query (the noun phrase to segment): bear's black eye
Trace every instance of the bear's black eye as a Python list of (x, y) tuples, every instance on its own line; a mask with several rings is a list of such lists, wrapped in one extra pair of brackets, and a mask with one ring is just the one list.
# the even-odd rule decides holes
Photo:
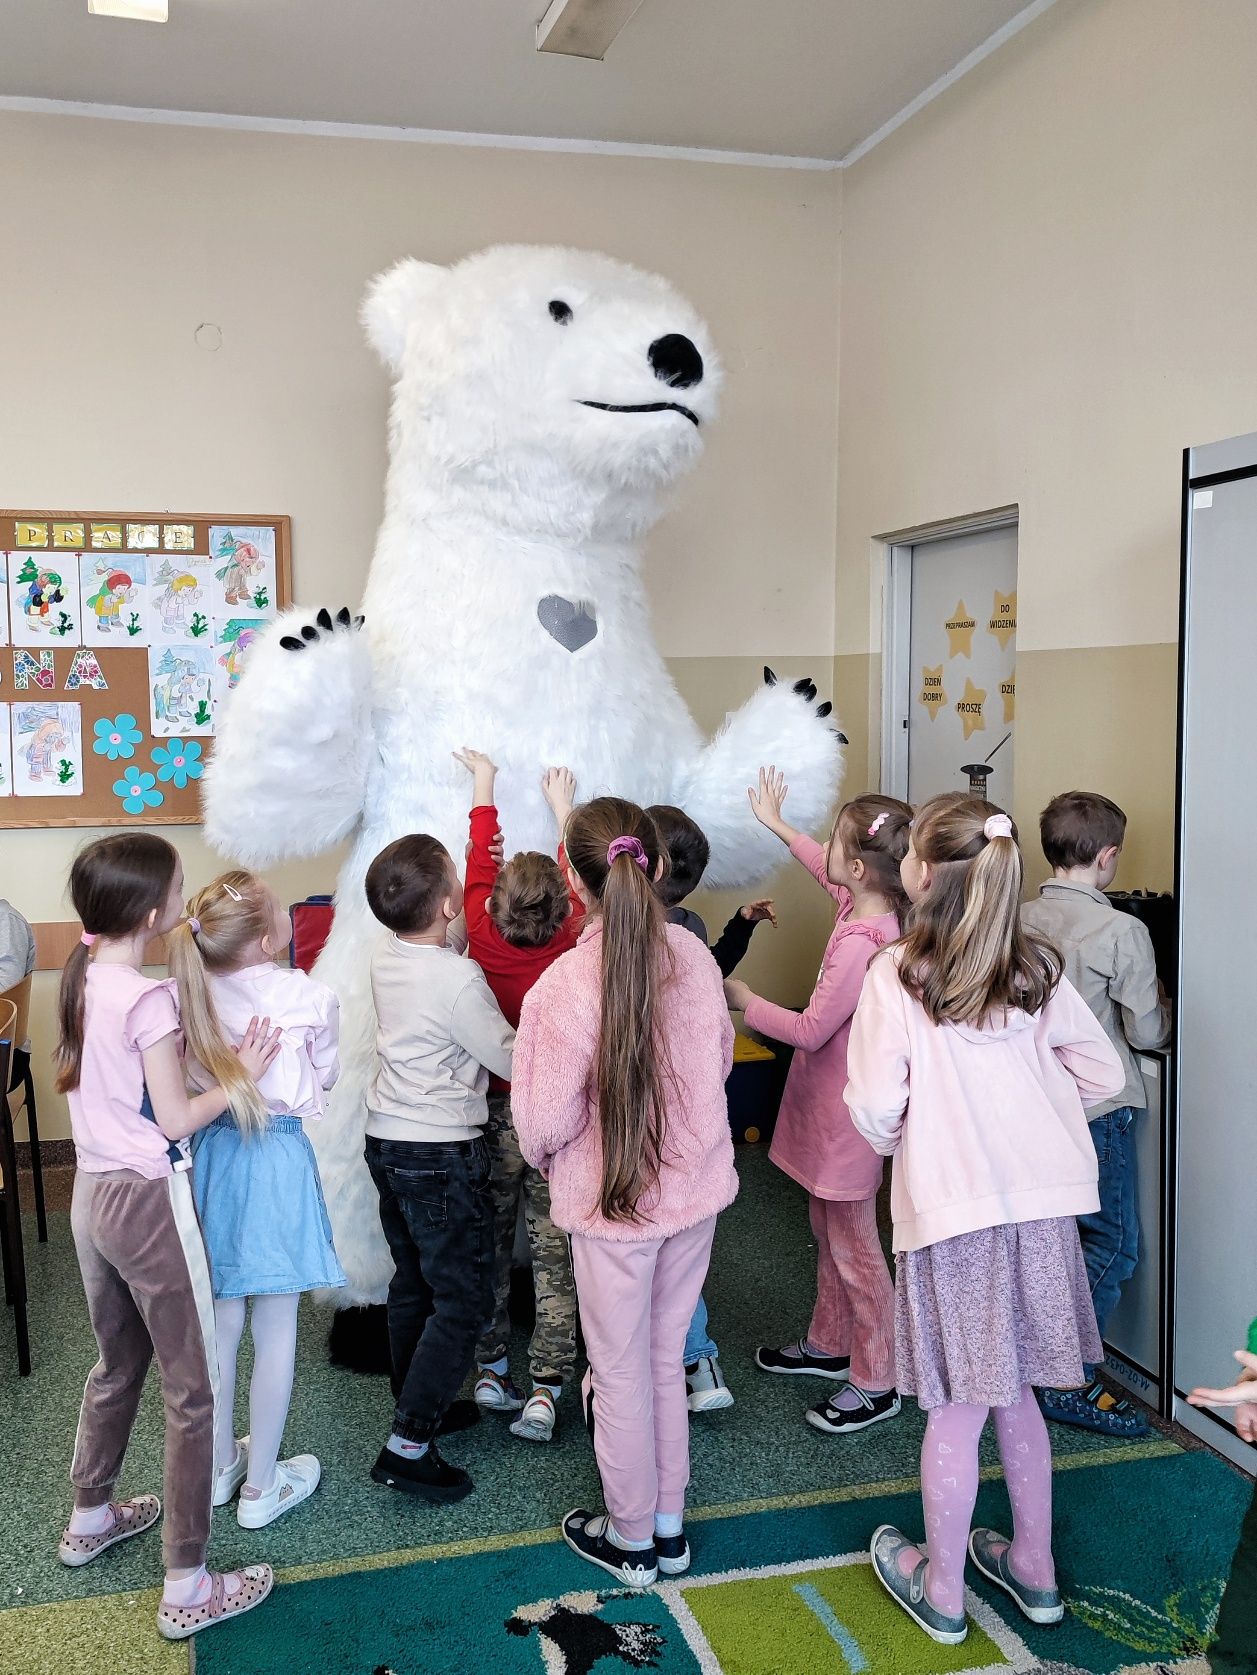
[(557, 323), (564, 324), (569, 322), (573, 314), (571, 307), (564, 301), (556, 299), (550, 301), (548, 307), (551, 318)]

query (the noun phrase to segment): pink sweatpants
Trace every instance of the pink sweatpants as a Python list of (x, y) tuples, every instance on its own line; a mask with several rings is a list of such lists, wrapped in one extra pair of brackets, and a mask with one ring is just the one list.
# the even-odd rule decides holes
[(894, 1322), (895, 1290), (878, 1237), (875, 1199), (837, 1203), (809, 1195), (810, 1219), (818, 1243), (817, 1300), (808, 1333), (809, 1343), (820, 1354), (850, 1357), (852, 1382), (861, 1389), (881, 1391), (895, 1386)]
[(592, 1394), (593, 1442), (607, 1507), (617, 1531), (628, 1541), (648, 1541), (653, 1537), (655, 1513), (682, 1514), (689, 1477), (689, 1421), (683, 1355), (686, 1332), (706, 1277), (715, 1227), (714, 1217), (670, 1238), (617, 1242), (572, 1235), (572, 1260), (589, 1368), (585, 1383), (587, 1402)]

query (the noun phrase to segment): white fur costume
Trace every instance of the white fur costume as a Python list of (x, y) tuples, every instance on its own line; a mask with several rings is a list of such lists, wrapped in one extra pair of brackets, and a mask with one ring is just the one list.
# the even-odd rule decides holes
[[(261, 639), (226, 707), (205, 787), (206, 837), (222, 852), (255, 867), (321, 851), (352, 833), (357, 839), (338, 880), (335, 925), (316, 972), (342, 999), (342, 1073), (325, 1120), (312, 1128), (338, 1251), (350, 1282), (339, 1303), (381, 1302), (392, 1270), (363, 1153), (364, 1100), (374, 1068), (374, 1020), (369, 991), (369, 947), (379, 931), (364, 902), (364, 869), (385, 844), (409, 831), (433, 832), (462, 861), (471, 779), (450, 753), (465, 744), (487, 751), (499, 765), (498, 790), (506, 849), (554, 849), (555, 833), (538, 785), (547, 764), (569, 765), (582, 800), (604, 792), (685, 807), (711, 840), (711, 885), (749, 884), (779, 862), (779, 845), (751, 818), (745, 790), (764, 761), (784, 767), (791, 785), (791, 817), (804, 828), (822, 819), (836, 791), (841, 763), (836, 733), (788, 683), (762, 686), (709, 744), (701, 738), (654, 645), (640, 577), (640, 542), (659, 514), (661, 493), (699, 458), (720, 374), (704, 323), (664, 281), (603, 256), (560, 249), (500, 246), (446, 268), (407, 259), (372, 282), (361, 311), (369, 338), (394, 378), (385, 512), (362, 604), (366, 628), (316, 629), (312, 611), (294, 607)], [(282, 646), (306, 630), (303, 650)]]

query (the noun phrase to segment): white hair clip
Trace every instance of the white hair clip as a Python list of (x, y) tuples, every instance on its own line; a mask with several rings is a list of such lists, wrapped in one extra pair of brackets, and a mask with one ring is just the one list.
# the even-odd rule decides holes
[(1012, 838), (1013, 834), (1012, 820), (1006, 813), (998, 813), (990, 816), (986, 819), (983, 829), (985, 838), (989, 841), (999, 838)]
[(880, 828), (890, 818), (890, 811), (883, 811), (877, 816), (869, 827), (867, 834), (870, 838), (876, 835)]
[(235, 902), (240, 903), (243, 899), (241, 893), (236, 890), (233, 886), (224, 882), (223, 889)]

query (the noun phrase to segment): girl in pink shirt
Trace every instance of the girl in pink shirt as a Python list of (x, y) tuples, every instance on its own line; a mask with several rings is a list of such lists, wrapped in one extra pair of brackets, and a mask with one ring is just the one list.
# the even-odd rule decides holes
[[(896, 1273), (896, 1356), (899, 1390), (915, 1394), (929, 1416), (920, 1460), (926, 1535), (923, 1550), (889, 1525), (875, 1531), (871, 1548), (875, 1572), (893, 1598), (938, 1643), (959, 1644), (968, 1633), (963, 1601), (966, 1549), (983, 1575), (1010, 1594), (1032, 1623), (1053, 1623), (1064, 1616), (1051, 1552), (1051, 1455), (1047, 1430), (1031, 1386), (1075, 1387), (1102, 1353), (1075, 1218), (1097, 1208), (1097, 1171), (1083, 1106), (1119, 1092), (1125, 1073), (1101, 1026), (1061, 973), (1060, 955), (1019, 921), (1023, 863), (1010, 817), (983, 800), (958, 794), (935, 798), (917, 814), (901, 877), (914, 908), (907, 937), (871, 965), (850, 1035), (847, 1101), (854, 1123), (877, 1151), (894, 1156), (892, 1187)], [(1013, 1541), (987, 1529), (970, 1530), (977, 1489), (979, 1438), (991, 1411), (1013, 1509)]]
[[(225, 873), (188, 901), (188, 916), (170, 937), (170, 963), (177, 979), (184, 1018), (200, 1020), (200, 1050), (189, 1058), (187, 1076), (198, 1088), (212, 1083), (256, 1013), (264, 1012), (279, 1031), (279, 1052), (247, 1103), (220, 1117), (198, 1136), (194, 1149), (193, 1189), (209, 1256), (213, 1285), (220, 1391), (216, 1422), (214, 1506), (225, 1505), (240, 1491), (236, 1520), (245, 1528), (261, 1528), (301, 1504), (318, 1486), (322, 1468), (313, 1454), (278, 1459), (293, 1388), (300, 1293), (343, 1286), (346, 1280), (335, 1252), (316, 1161), (302, 1124), (322, 1117), (325, 1091), (336, 1081), (339, 1007), (334, 993), (301, 970), (281, 968), (275, 962), (291, 941), (290, 917), (266, 882), (244, 870)], [(248, 1310), (255, 1355), (249, 1394), (250, 1433), (237, 1443), (233, 1426), (237, 1356)]]
[(687, 1570), (691, 1558), (682, 1525), (689, 1466), (688, 1410), (683, 1355), (686, 1332), (706, 1275), (717, 1213), (732, 1202), (738, 1189), (723, 1085), (732, 1064), (733, 1033), (715, 961), (701, 941), (681, 926), (667, 925), (651, 882), (663, 875), (663, 848), (652, 820), (634, 804), (603, 797), (575, 810), (564, 831), (569, 877), (590, 917), (578, 943), (542, 975), (523, 1001), (513, 1060), (512, 1105), (520, 1150), (550, 1181), (552, 1220), (571, 1235), (573, 1267), (589, 1364), (584, 1393), (607, 1511), (574, 1510), (563, 1520), (563, 1537), (576, 1553), (632, 1588)]
[(166, 1575), (157, 1621), (162, 1636), (178, 1640), (248, 1610), (268, 1596), (274, 1579), (266, 1564), (218, 1575), (204, 1566), (211, 1519), (216, 1368), (210, 1275), (190, 1187), (185, 1141), (230, 1108), (247, 1108), (279, 1046), (265, 1019), (249, 1018), (237, 1053), (225, 1057), (197, 1095), (189, 1099), (181, 1057), (184, 1036), (199, 1042), (197, 1019), (181, 1019), (173, 984), (145, 978), (142, 969), (150, 939), (173, 931), (182, 913), (183, 873), (178, 853), (158, 835), (136, 830), (88, 844), (73, 863), (69, 890), (85, 930), (65, 966), (59, 998), (60, 1038), (55, 1057), (58, 1090), (67, 1095), (76, 1150), (72, 1229), (99, 1358), (85, 1387), (73, 1458), (74, 1510), (58, 1550), (62, 1564), (77, 1567), (92, 1562), (112, 1546), (151, 1528), (163, 1511), (156, 1495), (139, 1495), (118, 1503), (112, 1499), (151, 1360), (160, 1367), (166, 1421), (163, 1551)]
[(840, 1391), (805, 1414), (810, 1426), (830, 1434), (847, 1435), (899, 1414), (894, 1361), (894, 1292), (878, 1235), (875, 1200), (883, 1174), (883, 1159), (854, 1128), (844, 1102), (848, 1036), (868, 964), (880, 948), (900, 936), (900, 914), (908, 908), (898, 870), (907, 847), (911, 808), (895, 799), (869, 794), (841, 807), (827, 847), (794, 828), (781, 815), (787, 788), (781, 773), (761, 769), (758, 793), (750, 793), (755, 816), (781, 839), (837, 904), (837, 916), (812, 997), (802, 1014), (764, 1000), (737, 979), (726, 982), (726, 998), (754, 1030), (795, 1047), (770, 1152), (773, 1162), (808, 1191), (811, 1226), (818, 1243), (816, 1301), (807, 1335), (781, 1348), (760, 1345), (755, 1358), (762, 1370), (782, 1374), (810, 1374), (842, 1382)]

